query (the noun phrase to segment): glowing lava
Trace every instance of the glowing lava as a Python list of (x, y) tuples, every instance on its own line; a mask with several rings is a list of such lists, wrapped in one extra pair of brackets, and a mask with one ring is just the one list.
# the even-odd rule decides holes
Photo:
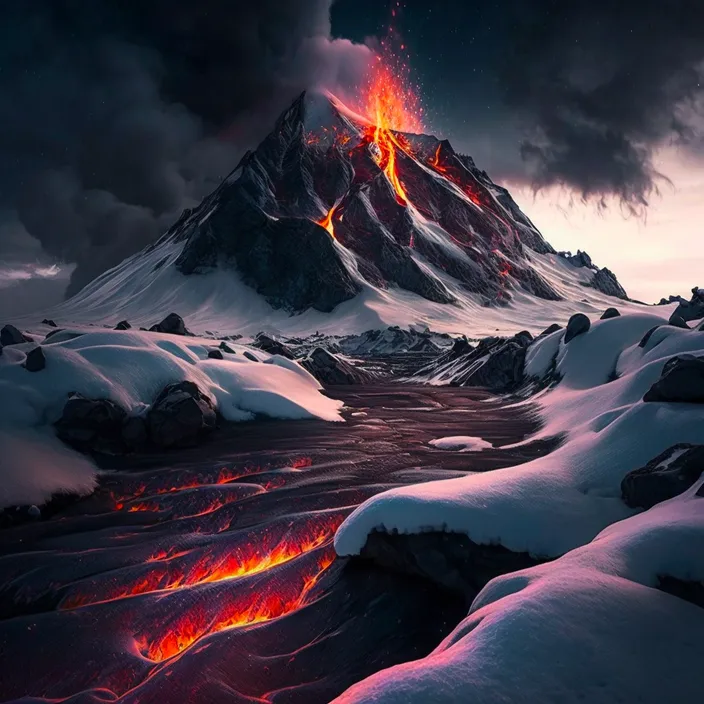
[(342, 515), (334, 515), (300, 532), (296, 531), (267, 550), (254, 545), (229, 548), (220, 551), (214, 550), (194, 559), (195, 554), (190, 551), (161, 551), (147, 561), (150, 565), (147, 572), (116, 585), (112, 583), (91, 592), (72, 594), (65, 599), (60, 608), (64, 610), (136, 596), (152, 592), (179, 589), (255, 575), (283, 564), (312, 551), (330, 542), (343, 519)]
[(334, 561), (334, 552), (331, 548), (317, 563), (314, 570), (308, 570), (297, 583), (284, 583), (275, 592), (264, 594), (254, 592), (245, 599), (236, 599), (222, 607), (216, 615), (212, 616), (205, 613), (203, 609), (196, 609), (186, 613), (162, 635), (152, 638), (146, 635), (136, 638), (137, 646), (144, 657), (154, 662), (161, 663), (181, 653), (206, 636), (227, 630), (269, 621), (292, 613), (306, 604), (309, 594), (322, 575)]
[(329, 211), (325, 217), (317, 223), (327, 231), (333, 239), (335, 239), (334, 226), (332, 218), (339, 204), (335, 204)]

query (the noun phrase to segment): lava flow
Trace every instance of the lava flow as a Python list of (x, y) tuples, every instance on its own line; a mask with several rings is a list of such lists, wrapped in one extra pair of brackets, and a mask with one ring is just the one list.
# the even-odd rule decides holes
[(332, 207), (324, 218), (317, 223), (325, 229), (326, 229), (332, 238), (335, 239), (334, 226), (332, 218), (338, 206), (338, 203)]
[(215, 547), (200, 555), (195, 551), (163, 551), (148, 560), (148, 567), (131, 578), (123, 579), (117, 584), (112, 580), (107, 583), (96, 582), (91, 589), (69, 595), (62, 603), (60, 608), (64, 610), (136, 596), (147, 593), (185, 588), (255, 575), (283, 564), (308, 553), (330, 542), (343, 519), (340, 513), (316, 521), (311, 525), (294, 530), (269, 547), (265, 545), (272, 542), (266, 534), (259, 536), (259, 544), (249, 543), (233, 547), (227, 542), (222, 542), (219, 549)]
[(189, 609), (170, 626), (165, 633), (152, 637), (146, 634), (136, 638), (137, 645), (142, 655), (153, 662), (160, 663), (177, 655), (205, 637), (223, 631), (269, 621), (292, 613), (306, 604), (309, 594), (322, 575), (334, 561), (334, 551), (331, 547), (317, 562), (312, 569), (308, 569), (302, 574), (301, 579), (284, 582), (274, 591), (262, 594), (257, 589), (247, 593), (245, 598), (235, 598), (221, 608), (217, 614), (211, 615), (201, 608)]

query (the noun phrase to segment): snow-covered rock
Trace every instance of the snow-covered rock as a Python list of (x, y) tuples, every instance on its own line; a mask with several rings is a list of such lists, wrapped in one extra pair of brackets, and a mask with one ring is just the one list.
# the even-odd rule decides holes
[(431, 440), (429, 444), (439, 449), (444, 450), (467, 452), (475, 452), (493, 448), (492, 443), (478, 437), (470, 436), (450, 436)]
[(225, 420), (238, 421), (250, 419), (259, 414), (280, 418), (319, 418), (331, 421), (339, 420), (342, 403), (322, 395), (319, 383), (295, 362), (259, 351), (254, 363), (245, 357), (245, 346), (229, 343), (237, 354), (228, 354), (224, 360), (208, 359), (213, 342), (192, 337), (127, 330), (92, 331), (88, 329), (58, 332), (41, 345), (46, 361), (46, 369), (31, 375), (23, 366), (34, 342), (5, 347), (0, 358), (0, 397), (12, 401), (0, 404), (0, 505), (43, 503), (52, 493), (59, 491), (85, 492), (94, 488), (95, 468), (92, 463), (63, 445), (54, 435), (51, 425), (61, 418), (69, 394), (78, 393), (87, 399), (107, 399), (123, 409), (130, 417), (143, 415), (166, 385), (192, 381), (212, 402), (213, 406)]
[[(384, 670), (357, 684), (333, 701), (337, 704), (456, 704), (460, 702), (560, 702), (564, 704), (634, 702), (645, 704), (701, 701), (704, 697), (704, 681), (700, 676), (700, 642), (704, 627), (704, 609), (664, 591), (670, 584), (686, 585), (704, 581), (704, 499), (696, 497), (697, 484), (686, 494), (603, 530), (592, 542), (552, 562), (492, 579), (474, 601), (466, 619), (427, 657)], [(679, 589), (681, 595), (695, 590)]]

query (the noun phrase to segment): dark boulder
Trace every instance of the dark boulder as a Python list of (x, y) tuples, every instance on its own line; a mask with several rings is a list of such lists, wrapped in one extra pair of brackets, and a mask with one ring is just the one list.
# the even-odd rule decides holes
[(544, 337), (552, 334), (560, 330), (562, 330), (562, 326), (556, 323), (553, 323), (541, 333), (540, 333), (539, 337)]
[(46, 359), (43, 350), (39, 345), (30, 351), (27, 355), (24, 364), (25, 370), (32, 372), (37, 372), (43, 370), (46, 366)]
[(605, 310), (600, 319), (602, 320), (606, 320), (622, 316), (620, 313), (615, 307), (610, 307)]
[(362, 384), (369, 382), (371, 378), (369, 374), (360, 369), (354, 367), (345, 360), (322, 348), (318, 347), (300, 361), (300, 364), (320, 382), (329, 385), (339, 385)]
[(160, 322), (148, 329), (153, 332), (158, 332), (166, 334), (180, 335), (184, 336), (192, 334), (187, 329), (183, 320), (177, 313), (171, 313)]
[(671, 321), (674, 319), (680, 319), (684, 322), (695, 321), (704, 318), (704, 303), (699, 296), (695, 295), (691, 301), (682, 301), (671, 315), (670, 320), (670, 324), (675, 324)]
[(704, 356), (697, 357), (687, 354), (683, 354), (672, 358), (664, 365), (660, 379), (647, 391), (643, 398), (644, 402), (671, 402), (704, 403)]
[(455, 355), (469, 354), (474, 349), (465, 336), (458, 338), (454, 340), (450, 353)]
[(679, 315), (673, 314), (668, 321), (669, 325), (683, 329), (690, 329), (683, 317)]
[(123, 426), (127, 418), (126, 411), (109, 399), (88, 399), (79, 394), (72, 394), (65, 404), (61, 418), (54, 425), (58, 438), (75, 448), (84, 451), (115, 454), (123, 452), (125, 448), (122, 434)]
[(125, 320), (118, 322), (114, 329), (117, 330), (126, 330), (131, 329), (131, 326), (129, 322)]
[(212, 349), (208, 351), (208, 358), (213, 359), (223, 360), (224, 358), (222, 352), (218, 349)]
[(569, 343), (574, 338), (589, 331), (591, 324), (589, 318), (585, 315), (581, 313), (576, 313), (569, 319), (564, 338), (565, 344)]
[(622, 498), (629, 507), (648, 509), (661, 502), (672, 498), (684, 492), (696, 482), (704, 470), (704, 445), (678, 444), (669, 448), (641, 468), (629, 472), (621, 482)]
[(57, 326), (55, 322), (53, 320), (49, 319), (43, 319), (42, 322), (42, 324), (52, 327), (56, 328)]
[(226, 342), (222, 341), (219, 346), (219, 349), (229, 354), (236, 354), (236, 351), (229, 346)]
[(121, 436), (126, 450), (131, 451), (141, 451), (147, 448), (149, 441), (147, 423), (145, 418), (140, 416), (133, 416), (125, 419), (122, 425)]
[(243, 356), (249, 360), (255, 362), (259, 362), (260, 360), (252, 353), (247, 350), (243, 351)]
[(147, 417), (150, 440), (156, 447), (164, 449), (194, 445), (216, 427), (216, 414), (211, 400), (203, 393), (194, 382), (185, 381), (166, 386), (155, 401)]
[(269, 354), (282, 356), (291, 359), (295, 359), (294, 353), (284, 344), (263, 333), (259, 333), (251, 345)]
[(30, 337), (25, 336), (20, 330), (11, 324), (7, 324), (0, 331), (0, 345), (7, 346), (14, 345), (32, 341)]
[(529, 345), (534, 340), (532, 335), (529, 331), (525, 330), (516, 334), (513, 339), (522, 344)]

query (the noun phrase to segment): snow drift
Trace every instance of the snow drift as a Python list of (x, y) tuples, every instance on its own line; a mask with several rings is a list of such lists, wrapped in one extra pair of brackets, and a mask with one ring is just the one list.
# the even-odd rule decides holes
[(466, 619), (428, 657), (384, 670), (356, 685), (335, 700), (338, 704), (369, 703), (381, 704), (483, 702), (629, 702), (700, 701), (704, 695), (704, 684), (698, 675), (701, 634), (704, 630), (704, 609), (657, 589), (663, 577), (704, 582), (704, 498), (695, 496), (702, 479), (685, 494), (605, 529), (590, 544), (572, 551), (556, 561), (493, 579), (476, 598)]
[(5, 347), (0, 358), (0, 433), (3, 451), (0, 455), (0, 505), (43, 502), (55, 491), (86, 492), (94, 487), (95, 469), (85, 458), (67, 449), (52, 436), (51, 424), (59, 418), (69, 393), (77, 392), (86, 397), (112, 400), (133, 415), (143, 414), (161, 390), (168, 384), (187, 380), (193, 382), (213, 400), (215, 408), (226, 421), (250, 420), (256, 414), (285, 419), (314, 418), (337, 422), (342, 403), (322, 396), (318, 382), (295, 362), (259, 351), (250, 351), (260, 362), (243, 357), (243, 347), (229, 342), (234, 354), (226, 353), (223, 360), (208, 358), (208, 351), (217, 347), (217, 341), (138, 331), (76, 331), (57, 332), (42, 343), (47, 368), (33, 374), (23, 367), (27, 352), (36, 345), (27, 343)]

